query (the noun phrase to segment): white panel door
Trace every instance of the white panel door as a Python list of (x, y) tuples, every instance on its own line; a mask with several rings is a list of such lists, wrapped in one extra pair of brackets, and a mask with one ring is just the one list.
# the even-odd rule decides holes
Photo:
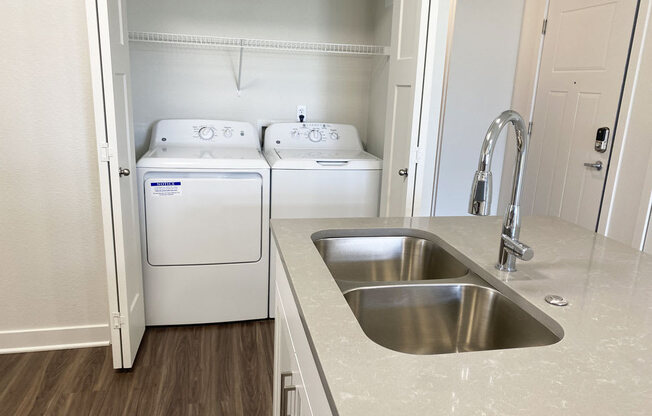
[(388, 95), (381, 202), (381, 216), (412, 216), (415, 175), (417, 167), (416, 152), (419, 135), (420, 109), (424, 77), (425, 51), (430, 0), (395, 0), (393, 6), (392, 37), (392, 48), (390, 63)]
[(109, 304), (111, 315), (111, 332), (114, 368), (131, 368), (145, 330), (145, 321), (138, 208), (137, 210), (137, 180), (130, 91), (129, 52), (125, 0), (87, 0), (87, 12), (95, 99), (97, 132), (100, 145), (100, 176), (103, 199), (103, 214), (105, 218), (104, 227), (109, 275)]
[[(637, 4), (636, 0), (551, 0), (533, 120), (534, 124), (524, 190), (524, 213), (557, 216), (592, 230), (596, 229), (613, 135)], [(594, 149), (597, 129), (607, 127), (611, 132), (607, 151), (601, 154)], [(599, 170), (584, 163), (601, 163), (603, 168)]]

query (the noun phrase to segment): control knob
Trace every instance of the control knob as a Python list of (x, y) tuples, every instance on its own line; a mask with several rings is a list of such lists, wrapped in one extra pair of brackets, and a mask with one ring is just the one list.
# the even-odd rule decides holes
[(308, 138), (313, 142), (320, 142), (322, 139), (322, 135), (320, 131), (315, 129), (313, 130), (311, 130), (308, 134)]
[(229, 127), (223, 129), (223, 135), (225, 138), (229, 138), (232, 137), (233, 133), (233, 129)]
[(210, 127), (203, 127), (198, 131), (199, 137), (203, 140), (209, 140), (213, 138), (214, 136), (214, 130)]

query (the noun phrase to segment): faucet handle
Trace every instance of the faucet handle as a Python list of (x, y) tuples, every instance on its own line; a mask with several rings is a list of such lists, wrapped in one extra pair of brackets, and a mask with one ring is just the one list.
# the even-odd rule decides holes
[(522, 260), (526, 261), (531, 260), (534, 256), (534, 250), (529, 246), (505, 234), (502, 234), (502, 239), (504, 243), (504, 248), (508, 253), (513, 255)]
[(484, 216), (489, 215), (491, 203), (492, 185), (492, 175), (490, 171), (476, 171), (474, 176), (468, 210), (469, 214), (480, 216)]

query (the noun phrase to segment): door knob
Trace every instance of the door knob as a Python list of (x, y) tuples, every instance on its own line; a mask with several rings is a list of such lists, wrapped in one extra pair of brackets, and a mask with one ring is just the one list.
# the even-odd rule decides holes
[(129, 176), (131, 172), (130, 171), (128, 168), (119, 168), (119, 175), (120, 177), (125, 176)]
[(402, 168), (401, 170), (400, 168), (398, 172), (399, 176), (407, 177), (408, 175), (408, 169), (406, 168)]
[(598, 161), (594, 163), (584, 163), (584, 166), (587, 167), (595, 169), (598, 171), (602, 170), (603, 166), (603, 163), (600, 161)]

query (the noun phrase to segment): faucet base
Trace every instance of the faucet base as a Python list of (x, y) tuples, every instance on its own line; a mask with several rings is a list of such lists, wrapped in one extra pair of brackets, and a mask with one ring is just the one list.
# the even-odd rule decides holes
[(516, 267), (514, 266), (511, 267), (507, 265), (503, 265), (499, 263), (496, 263), (495, 268), (500, 271), (507, 272), (512, 272), (517, 271)]

